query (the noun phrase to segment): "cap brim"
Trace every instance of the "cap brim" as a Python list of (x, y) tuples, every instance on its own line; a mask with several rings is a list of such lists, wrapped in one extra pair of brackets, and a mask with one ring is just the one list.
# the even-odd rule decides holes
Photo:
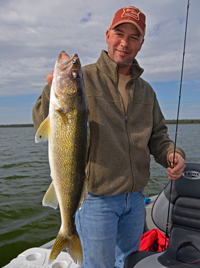
[(130, 20), (124, 20), (120, 21), (114, 24), (109, 28), (112, 29), (113, 29), (117, 26), (124, 23), (130, 23), (136, 26), (139, 31), (142, 37), (143, 35), (143, 38), (145, 34), (141, 27), (135, 22)]

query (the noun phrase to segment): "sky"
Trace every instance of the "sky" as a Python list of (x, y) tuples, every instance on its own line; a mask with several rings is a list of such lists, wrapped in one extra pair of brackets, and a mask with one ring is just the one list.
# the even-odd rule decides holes
[[(184, 41), (187, 6), (188, 0), (100, 0), (58, 0), (54, 1), (44, 0), (0, 0), (0, 124), (23, 124), (32, 123), (32, 109), (36, 101), (46, 84), (46, 76), (53, 70), (55, 62), (60, 52), (64, 50), (71, 56), (77, 53), (83, 66), (97, 61), (103, 49), (107, 51), (106, 31), (109, 27), (114, 14), (119, 8), (133, 5), (141, 10), (146, 16), (146, 31), (145, 40), (141, 50), (136, 57), (140, 65), (144, 70), (142, 77), (151, 84), (155, 91), (163, 113), (166, 119), (175, 119), (177, 115)], [(200, 0), (190, 0), (189, 15), (187, 33), (186, 51), (185, 55), (181, 101), (179, 119), (200, 119), (200, 13)]]

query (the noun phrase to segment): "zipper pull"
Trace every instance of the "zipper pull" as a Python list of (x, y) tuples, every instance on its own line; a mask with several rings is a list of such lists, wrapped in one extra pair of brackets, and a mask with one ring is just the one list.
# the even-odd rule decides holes
[(125, 122), (127, 125), (127, 115), (125, 118)]

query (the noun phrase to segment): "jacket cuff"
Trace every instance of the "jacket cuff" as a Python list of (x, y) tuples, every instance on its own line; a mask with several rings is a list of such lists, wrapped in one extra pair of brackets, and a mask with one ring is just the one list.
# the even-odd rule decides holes
[[(186, 158), (185, 152), (179, 147), (176, 147), (176, 148), (175, 152), (179, 153), (183, 158), (183, 159), (187, 159)], [(174, 148), (170, 147), (168, 150), (167, 157), (167, 161), (169, 168), (170, 166), (170, 165), (169, 158), (168, 160), (170, 154), (174, 152)]]

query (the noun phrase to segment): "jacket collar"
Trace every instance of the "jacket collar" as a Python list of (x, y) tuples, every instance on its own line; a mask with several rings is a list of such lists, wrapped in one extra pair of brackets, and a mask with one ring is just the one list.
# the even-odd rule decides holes
[[(118, 80), (118, 67), (116, 63), (109, 58), (106, 51), (104, 50), (102, 50), (101, 54), (98, 60), (97, 59), (97, 64), (98, 68), (109, 76), (115, 81), (117, 82)], [(139, 77), (144, 71), (144, 69), (140, 67), (136, 59), (134, 59), (131, 68), (131, 79), (135, 79)]]

